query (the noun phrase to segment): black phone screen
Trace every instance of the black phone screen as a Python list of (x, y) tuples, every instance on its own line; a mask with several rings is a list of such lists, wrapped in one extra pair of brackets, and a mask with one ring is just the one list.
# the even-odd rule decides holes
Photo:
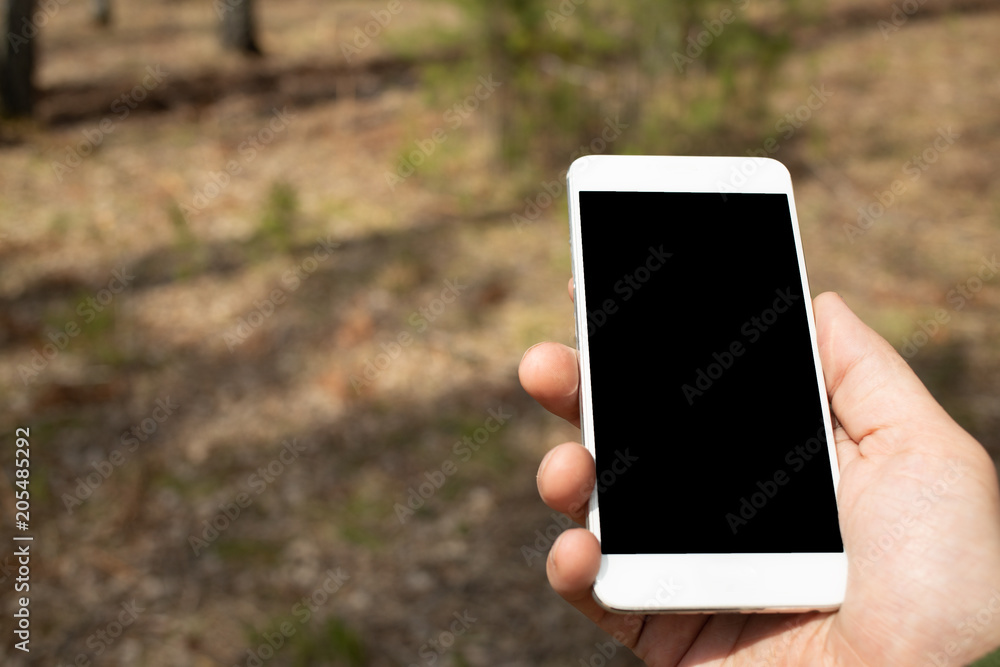
[(582, 191), (579, 198), (602, 552), (608, 554), (843, 552), (822, 413), (823, 394), (817, 385), (806, 311), (810, 297), (803, 292), (787, 195), (781, 194), (736, 194)]

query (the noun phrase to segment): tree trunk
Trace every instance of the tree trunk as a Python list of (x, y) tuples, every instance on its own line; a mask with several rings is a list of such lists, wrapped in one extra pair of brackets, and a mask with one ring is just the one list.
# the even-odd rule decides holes
[(110, 25), (112, 12), (110, 0), (93, 0), (92, 11), (92, 17), (96, 24), (103, 27)]
[(2, 11), (0, 15), (0, 36), (6, 37), (0, 45), (0, 113), (7, 116), (29, 116), (33, 113), (34, 99), (33, 77), (35, 65), (35, 38), (39, 28), (32, 21), (35, 4), (34, 0), (0, 0)]
[(257, 43), (255, 25), (253, 15), (253, 0), (215, 0), (216, 9), (221, 19), (221, 40), (223, 48), (241, 52), (246, 54), (259, 55), (261, 52)]

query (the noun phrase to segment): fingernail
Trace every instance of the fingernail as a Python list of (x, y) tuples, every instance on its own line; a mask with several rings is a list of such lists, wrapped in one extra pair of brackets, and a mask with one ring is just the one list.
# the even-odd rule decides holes
[[(536, 347), (542, 344), (543, 343), (537, 343), (528, 348), (522, 356), (521, 362), (523, 362), (523, 360), (531, 350), (532, 350)], [(520, 366), (520, 361), (519, 364)]]
[(538, 471), (536, 475), (536, 483), (540, 479), (554, 452), (554, 449), (552, 449), (544, 456), (539, 466)]
[(576, 349), (569, 352), (572, 354), (574, 363), (577, 366), (577, 370), (574, 374), (574, 379), (575, 381), (570, 389), (565, 394), (567, 397), (576, 395), (579, 389), (579, 383), (580, 379), (579, 370), (579, 353)]
[(552, 569), (557, 569), (555, 560), (554, 555), (560, 541), (564, 533), (561, 533), (555, 540), (552, 545), (549, 552), (548, 558), (549, 564), (554, 568)]

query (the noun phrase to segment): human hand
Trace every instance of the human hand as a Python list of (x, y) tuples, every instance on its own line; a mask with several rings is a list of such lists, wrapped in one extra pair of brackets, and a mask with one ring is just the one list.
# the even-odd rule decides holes
[[(813, 301), (819, 350), (835, 422), (835, 436), (841, 477), (838, 492), (841, 531), (850, 565), (844, 603), (837, 612), (798, 614), (617, 615), (596, 604), (590, 592), (600, 564), (600, 545), (592, 533), (583, 529), (567, 530), (553, 543), (546, 566), (550, 584), (560, 595), (653, 667), (680, 665), (963, 665), (1000, 645), (1000, 496), (994, 464), (982, 446), (948, 416), (893, 348), (862, 322), (836, 294), (823, 293)], [(579, 427), (577, 351), (557, 343), (541, 343), (527, 350), (518, 368), (522, 387), (547, 409)], [(578, 443), (563, 443), (547, 453), (538, 470), (538, 490), (546, 504), (583, 524), (595, 479), (594, 458)]]

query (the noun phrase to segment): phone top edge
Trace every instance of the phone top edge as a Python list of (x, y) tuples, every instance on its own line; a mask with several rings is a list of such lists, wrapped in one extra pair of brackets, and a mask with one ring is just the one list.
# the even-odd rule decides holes
[(655, 155), (651, 154), (639, 155), (592, 154), (579, 157), (572, 161), (567, 172), (569, 174), (583, 170), (589, 165), (605, 163), (614, 164), (625, 164), (629, 163), (638, 164), (659, 162), (664, 163), (671, 162), (688, 166), (700, 164), (715, 165), (733, 161), (752, 162), (777, 166), (787, 171), (787, 167), (781, 161), (771, 157), (728, 155), (711, 156), (703, 155)]
[(575, 159), (567, 171), (568, 188), (583, 191), (717, 192), (722, 194), (746, 192), (753, 193), (791, 192), (791, 176), (786, 166), (774, 158), (711, 156), (638, 156), (592, 155)]

